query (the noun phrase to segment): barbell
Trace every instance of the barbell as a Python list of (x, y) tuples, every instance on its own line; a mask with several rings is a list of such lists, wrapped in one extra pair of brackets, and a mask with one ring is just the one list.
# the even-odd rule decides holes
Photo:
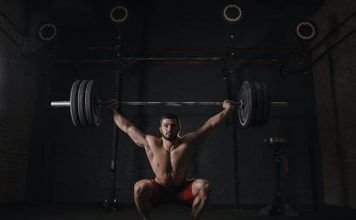
[[(100, 89), (97, 85), (94, 80), (76, 80), (72, 85), (70, 93), (70, 101), (51, 101), (51, 107), (69, 107), (72, 121), (75, 126), (78, 127), (99, 126), (101, 122), (101, 107), (109, 105), (109, 101), (102, 101), (100, 94)], [(257, 81), (244, 81), (241, 86), (238, 94), (237, 101), (232, 102), (237, 106), (237, 116), (239, 124), (244, 128), (252, 126), (263, 126), (269, 121), (271, 106), (276, 107), (287, 107), (289, 102), (271, 102), (270, 97), (270, 91), (266, 83)], [(218, 106), (223, 104), (223, 102), (205, 102), (201, 101), (181, 102), (165, 102), (149, 101), (139, 102), (121, 101), (119, 104), (127, 105), (142, 106), (148, 105), (153, 106), (159, 105), (176, 107), (183, 106), (194, 106), (198, 105), (207, 106)]]

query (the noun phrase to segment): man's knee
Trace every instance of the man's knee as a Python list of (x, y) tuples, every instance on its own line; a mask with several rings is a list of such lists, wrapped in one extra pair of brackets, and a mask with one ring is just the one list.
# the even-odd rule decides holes
[(151, 193), (152, 193), (151, 184), (149, 181), (141, 181), (143, 180), (136, 182), (134, 186), (134, 193), (135, 197), (139, 198), (146, 197), (150, 197)]
[(198, 195), (202, 197), (207, 198), (210, 192), (210, 185), (208, 181), (203, 179), (199, 179), (195, 181), (193, 185), (193, 191), (195, 191), (195, 193), (194, 194), (198, 196)]

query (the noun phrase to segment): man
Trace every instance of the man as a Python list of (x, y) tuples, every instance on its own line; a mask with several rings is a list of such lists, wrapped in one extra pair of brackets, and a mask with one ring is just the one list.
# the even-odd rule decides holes
[(150, 220), (152, 208), (164, 202), (176, 202), (188, 205), (192, 207), (191, 218), (197, 220), (200, 216), (209, 194), (209, 181), (202, 179), (198, 179), (186, 180), (188, 170), (198, 143), (218, 125), (224, 121), (232, 111), (234, 107), (233, 103), (227, 99), (223, 103), (223, 110), (210, 118), (199, 128), (195, 131), (182, 136), (179, 135), (181, 128), (181, 124), (179, 118), (173, 114), (167, 114), (162, 116), (159, 129), (162, 136), (160, 137), (145, 134), (117, 111), (119, 104), (117, 100), (112, 100), (109, 106), (113, 112), (113, 118), (116, 125), (132, 139), (137, 146), (145, 149), (149, 161), (155, 175), (155, 179), (144, 179), (135, 183), (134, 188), (134, 199), (138, 210), (144, 220)]

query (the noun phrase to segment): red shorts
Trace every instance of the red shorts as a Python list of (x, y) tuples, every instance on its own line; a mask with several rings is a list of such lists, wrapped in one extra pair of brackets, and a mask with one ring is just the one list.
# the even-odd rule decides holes
[(180, 185), (169, 188), (166, 188), (161, 185), (154, 180), (150, 180), (153, 190), (153, 194), (151, 200), (154, 207), (155, 207), (162, 203), (179, 203), (185, 205), (191, 206), (193, 202), (194, 198), (192, 192), (192, 184), (194, 180), (195, 179), (193, 179), (182, 182)]

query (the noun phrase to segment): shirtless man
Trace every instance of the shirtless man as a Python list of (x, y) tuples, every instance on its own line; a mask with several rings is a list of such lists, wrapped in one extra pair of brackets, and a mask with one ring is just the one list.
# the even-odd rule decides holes
[(232, 111), (234, 107), (233, 103), (227, 99), (223, 103), (223, 110), (210, 118), (199, 128), (195, 131), (180, 137), (181, 126), (179, 118), (173, 114), (166, 114), (161, 117), (159, 130), (162, 136), (160, 137), (145, 134), (117, 111), (119, 105), (117, 100), (113, 100), (109, 106), (113, 112), (113, 119), (117, 126), (131, 138), (138, 147), (145, 149), (146, 154), (155, 175), (155, 179), (144, 179), (135, 183), (134, 188), (134, 199), (138, 210), (144, 220), (150, 220), (152, 208), (164, 202), (176, 202), (187, 205), (192, 207), (191, 220), (197, 220), (200, 216), (209, 194), (209, 181), (202, 179), (196, 179), (186, 180), (188, 170), (198, 143), (218, 125), (224, 121)]

